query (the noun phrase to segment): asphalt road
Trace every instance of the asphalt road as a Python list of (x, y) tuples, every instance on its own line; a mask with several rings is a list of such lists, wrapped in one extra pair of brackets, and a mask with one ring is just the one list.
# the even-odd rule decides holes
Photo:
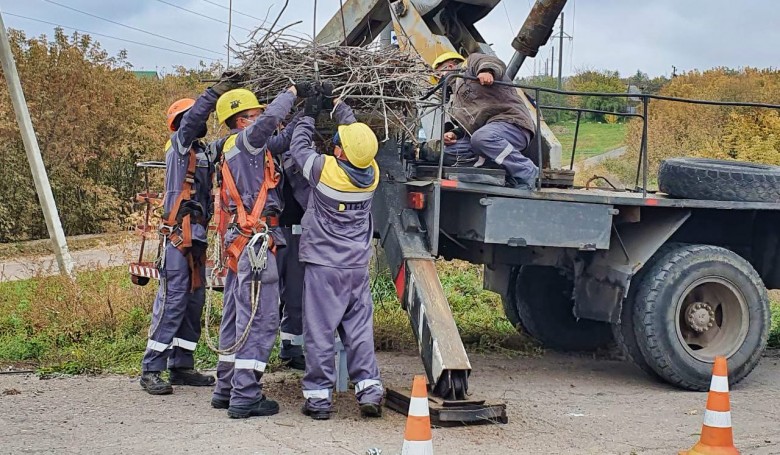
[[(133, 260), (137, 260), (140, 242), (132, 241), (99, 248), (70, 252), (77, 270), (89, 270), (126, 265)], [(54, 255), (33, 257), (22, 257), (0, 261), (0, 281), (13, 281), (32, 278), (38, 276), (47, 276), (59, 274), (59, 268)], [(147, 249), (156, 251), (157, 242), (147, 242)]]
[[(141, 391), (135, 378), (108, 376), (41, 380), (31, 375), (0, 375), (0, 453), (113, 453), (364, 454), (370, 448), (380, 448), (383, 455), (400, 454), (406, 418), (387, 409), (383, 419), (361, 420), (351, 392), (337, 396), (337, 415), (330, 421), (316, 422), (298, 413), (301, 402), (299, 375), (284, 371), (265, 375), (267, 394), (280, 402), (283, 411), (275, 417), (229, 420), (224, 412), (209, 408), (210, 389), (178, 387), (170, 397), (152, 397)], [(698, 440), (707, 393), (680, 391), (652, 380), (626, 363), (571, 355), (547, 354), (541, 358), (507, 357), (496, 355), (472, 355), (473, 371), (470, 384), (473, 396), (506, 401), (508, 409), (509, 424), (435, 429), (432, 436), (436, 454), (673, 454), (691, 447)], [(731, 390), (731, 403), (736, 445), (745, 454), (780, 454), (780, 355), (768, 355), (750, 376)], [(419, 359), (413, 354), (380, 353), (379, 360), (386, 386), (410, 387), (413, 375), (423, 373)]]

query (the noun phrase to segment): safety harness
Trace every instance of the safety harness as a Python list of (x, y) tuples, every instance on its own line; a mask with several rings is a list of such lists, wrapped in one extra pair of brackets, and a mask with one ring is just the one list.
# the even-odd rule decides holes
[[(220, 259), (220, 267), (225, 265), (236, 274), (238, 270), (238, 261), (245, 248), (249, 247), (249, 261), (252, 269), (250, 318), (243, 331), (233, 344), (225, 348), (219, 348), (211, 337), (209, 328), (212, 300), (209, 292), (207, 293), (206, 306), (206, 340), (209, 347), (220, 355), (232, 355), (245, 344), (258, 309), (261, 290), (260, 274), (266, 268), (269, 251), (275, 252), (275, 247), (268, 229), (279, 226), (278, 216), (268, 216), (263, 214), (269, 190), (275, 189), (281, 179), (281, 174), (277, 171), (271, 153), (266, 150), (264, 161), (264, 178), (251, 211), (247, 212), (224, 154), (221, 166), (221, 183), (219, 203), (221, 211), (218, 229), (220, 240), (224, 240), (228, 227), (235, 227), (239, 234), (225, 249)], [(235, 212), (230, 211), (230, 201), (235, 205)], [(216, 266), (212, 273), (217, 273)], [(259, 244), (259, 250), (254, 249)]]
[(192, 221), (203, 222), (203, 214), (201, 213), (200, 219), (193, 220), (193, 208), (190, 203), (196, 193), (195, 184), (195, 175), (197, 167), (197, 153), (194, 147), (190, 147), (188, 154), (188, 164), (181, 190), (171, 209), (164, 218), (158, 231), (162, 239), (158, 248), (158, 254), (155, 263), (159, 271), (162, 291), (161, 314), (156, 323), (150, 327), (148, 334), (152, 339), (163, 318), (167, 301), (167, 275), (165, 271), (167, 244), (174, 246), (187, 258), (190, 275), (190, 293), (205, 285), (200, 278), (200, 269), (205, 266), (205, 251), (198, 248), (196, 252), (192, 247)]
[[(233, 272), (237, 272), (238, 260), (245, 247), (250, 244), (255, 245), (261, 238), (265, 238), (268, 250), (274, 251), (273, 238), (268, 235), (268, 228), (278, 227), (278, 216), (263, 216), (263, 210), (267, 201), (268, 191), (276, 188), (281, 178), (280, 174), (276, 169), (270, 152), (266, 150), (264, 162), (264, 178), (251, 212), (247, 213), (227, 162), (223, 160), (222, 167), (222, 175), (223, 185), (221, 191), (222, 204), (223, 212), (228, 211), (229, 203), (232, 201), (236, 208), (231, 225), (235, 226), (240, 234), (225, 250), (226, 264)], [(264, 263), (260, 270), (265, 268)]]
[[(190, 148), (187, 168), (182, 188), (171, 209), (164, 219), (159, 231), (163, 238), (187, 257), (189, 267), (191, 274), (191, 292), (203, 286), (200, 276), (200, 270), (204, 265), (205, 258), (201, 255), (195, 256), (192, 252), (192, 222), (203, 222), (203, 217), (202, 213), (199, 219), (193, 220), (193, 210), (189, 203), (192, 199), (196, 192), (195, 185), (195, 174), (197, 166), (196, 152), (194, 148)], [(165, 250), (163, 247), (160, 264), (160, 268), (164, 267)]]

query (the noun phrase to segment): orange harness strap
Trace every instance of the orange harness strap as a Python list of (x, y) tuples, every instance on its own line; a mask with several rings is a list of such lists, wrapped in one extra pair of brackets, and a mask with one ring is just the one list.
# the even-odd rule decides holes
[(200, 277), (200, 270), (204, 265), (203, 263), (205, 259), (203, 256), (194, 257), (191, 250), (192, 242), (191, 215), (187, 214), (182, 217), (181, 228), (181, 235), (173, 230), (173, 227), (177, 225), (177, 217), (182, 204), (185, 201), (191, 200), (196, 191), (194, 187), (196, 167), (197, 163), (195, 150), (192, 147), (189, 151), (189, 161), (181, 191), (168, 215), (164, 220), (164, 226), (161, 230), (161, 234), (167, 237), (170, 242), (187, 258), (190, 274), (191, 286), (190, 291), (192, 292), (204, 285)]
[(177, 219), (178, 213), (183, 202), (190, 200), (195, 193), (194, 182), (195, 184), (196, 158), (195, 150), (191, 148), (189, 151), (189, 160), (187, 169), (181, 191), (167, 217), (164, 221), (165, 226), (161, 231), (162, 234), (167, 236), (183, 254), (186, 254), (186, 249), (192, 247), (191, 217), (189, 213), (182, 218), (181, 227), (182, 234), (180, 236), (176, 233), (169, 230), (169, 228), (177, 225)]
[[(267, 200), (268, 191), (275, 188), (279, 182), (281, 177), (275, 168), (270, 152), (266, 151), (264, 163), (264, 179), (255, 201), (251, 213), (247, 213), (227, 162), (223, 162), (222, 167), (223, 186), (222, 190), (223, 206), (223, 214), (227, 209), (229, 200), (232, 200), (236, 207), (236, 223), (239, 228), (240, 234), (226, 249), (226, 264), (233, 272), (237, 272), (239, 257), (253, 235), (266, 224), (266, 217), (261, 216)], [(274, 251), (273, 240), (269, 236), (269, 250)]]

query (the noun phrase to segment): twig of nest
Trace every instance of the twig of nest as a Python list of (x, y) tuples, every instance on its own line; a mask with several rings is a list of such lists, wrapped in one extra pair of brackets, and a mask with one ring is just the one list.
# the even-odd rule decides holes
[(419, 103), (420, 96), (430, 88), (431, 69), (418, 55), (399, 50), (395, 47), (347, 47), (334, 44), (314, 43), (310, 38), (292, 34), (287, 26), (275, 31), (257, 29), (252, 40), (232, 49), (242, 64), (236, 69), (245, 76), (245, 85), (257, 94), (260, 99), (269, 101), (295, 82), (315, 79), (315, 60), (319, 71), (319, 80), (332, 82), (335, 87), (334, 95), (342, 98), (353, 108), (358, 119), (384, 132), (386, 139), (395, 130), (400, 128), (412, 137), (417, 137), (412, 125), (417, 117), (418, 109), (429, 103)]

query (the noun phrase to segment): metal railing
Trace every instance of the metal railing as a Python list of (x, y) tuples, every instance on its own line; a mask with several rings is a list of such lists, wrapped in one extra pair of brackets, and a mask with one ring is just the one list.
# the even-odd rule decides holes
[[(570, 163), (570, 169), (573, 169), (580, 123), (582, 114), (587, 113), (613, 115), (621, 117), (633, 117), (642, 119), (642, 135), (640, 143), (640, 155), (638, 160), (634, 192), (642, 191), (643, 197), (647, 197), (648, 165), (648, 116), (650, 100), (667, 101), (701, 105), (763, 108), (780, 110), (780, 105), (760, 103), (702, 100), (671, 97), (651, 94), (584, 92), (574, 92), (499, 81), (495, 81), (494, 85), (508, 86), (534, 92), (534, 102), (536, 114), (535, 140), (536, 140), (539, 168), (543, 167), (543, 156), (541, 126), (541, 109), (547, 110), (577, 112), (577, 116)], [(606, 98), (610, 97), (625, 98), (639, 98), (642, 105), (642, 113), (624, 113), (572, 107), (541, 105), (540, 100), (540, 93), (548, 93), (566, 96), (586, 96)], [(449, 100), (449, 93), (446, 89), (452, 79), (458, 78), (478, 81), (478, 78), (456, 73), (450, 73), (444, 77), (442, 81), (435, 89), (441, 89), (443, 93), (440, 104), (442, 120), (440, 124), (445, 125), (447, 116), (446, 107)], [(443, 174), (444, 150), (441, 151), (439, 163), (438, 178), (441, 179)], [(543, 175), (541, 171), (535, 182), (537, 189), (541, 189)], [(443, 148), (445, 131), (442, 127), (441, 142)], [(641, 176), (643, 186), (638, 185)]]

